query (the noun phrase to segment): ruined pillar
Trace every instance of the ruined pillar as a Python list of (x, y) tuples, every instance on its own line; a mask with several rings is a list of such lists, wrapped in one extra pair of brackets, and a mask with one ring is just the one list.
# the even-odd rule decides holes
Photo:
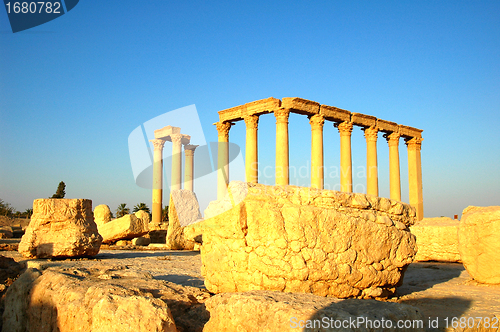
[(274, 114), (276, 118), (276, 164), (275, 177), (276, 185), (289, 185), (289, 151), (288, 128), (288, 122), (290, 110), (286, 109), (279, 109), (274, 111)]
[(366, 140), (367, 146), (367, 171), (366, 169), (367, 177), (367, 194), (370, 195), (378, 196), (378, 181), (377, 158), (377, 145), (378, 129), (374, 126), (372, 126), (364, 129), (364, 135)]
[(152, 222), (156, 224), (161, 224), (162, 204), (162, 196), (163, 174), (163, 148), (166, 140), (158, 139), (154, 139), (149, 141), (151, 141), (154, 147), (153, 177), (152, 204)]
[(246, 115), (244, 119), (246, 126), (246, 154), (245, 161), (246, 181), (253, 183), (258, 183), (258, 137), (257, 133), (258, 129), (258, 124), (259, 116), (255, 115)]
[(194, 177), (194, 152), (198, 145), (193, 145), (187, 144), (189, 145), (185, 145), (184, 149), (185, 157), (185, 166), (184, 185), (184, 189), (188, 190), (193, 191), (194, 185), (193, 181)]
[(400, 134), (396, 132), (392, 132), (391, 134), (385, 134), (384, 136), (388, 142), (389, 150), (389, 156), (390, 186), (390, 198), (401, 202), (401, 193), (400, 172), (399, 149), (399, 144)]
[(351, 141), (351, 135), (353, 127), (353, 123), (345, 121), (337, 125), (338, 130), (340, 135), (340, 170), (341, 171), (340, 178), (341, 192), (352, 192), (352, 164)]
[(171, 191), (181, 189), (182, 169), (182, 134), (171, 134), (170, 138), (172, 142), (172, 159), (171, 180)]
[(411, 138), (407, 138), (405, 141), (407, 146), (408, 152), (409, 195), (410, 205), (416, 208), (417, 220), (423, 219), (423, 193), (422, 180), (421, 157), (421, 144), (423, 140), (421, 137), (415, 137)]
[(323, 189), (324, 181), (324, 169), (323, 164), (324, 160), (323, 151), (323, 134), (324, 116), (321, 114), (316, 114), (309, 117), (310, 121), (312, 137), (311, 135), (311, 187), (319, 189)]
[(229, 131), (231, 126), (231, 122), (217, 122), (216, 126), (218, 133), (218, 173), (217, 180), (218, 178), (217, 195), (217, 199), (223, 199), (226, 193), (229, 182)]

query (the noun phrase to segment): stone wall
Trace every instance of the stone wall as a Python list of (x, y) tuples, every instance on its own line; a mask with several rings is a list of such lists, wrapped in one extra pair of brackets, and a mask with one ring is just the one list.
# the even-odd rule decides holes
[(445, 217), (441, 217), (437, 218), (425, 218), (414, 225), (410, 227), (412, 233), (416, 236), (418, 251), (414, 261), (432, 261), (455, 262), (460, 262), (460, 254), (458, 250), (458, 229), (460, 221)]
[(227, 211), (202, 222), (203, 244), (201, 248), (202, 271), (207, 289), (213, 293), (230, 292), (241, 292), (251, 290), (270, 290), (312, 293), (324, 296), (378, 298), (392, 294), (416, 253), (415, 236), (411, 234), (408, 227), (415, 222), (415, 210), (407, 204), (381, 197), (292, 186), (269, 186), (248, 183), (248, 192), (244, 201)]

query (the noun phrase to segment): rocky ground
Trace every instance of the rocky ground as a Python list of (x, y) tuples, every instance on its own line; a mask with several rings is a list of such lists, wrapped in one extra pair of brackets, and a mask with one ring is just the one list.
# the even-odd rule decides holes
[[(397, 296), (389, 300), (418, 307), (423, 316), (427, 331), (498, 331), (500, 326), (500, 286), (483, 285), (472, 280), (461, 264), (426, 262), (428, 263), (412, 263), (406, 272), (403, 285), (398, 288)], [(102, 250), (98, 255), (90, 259), (56, 260), (26, 260), (16, 251), (1, 251), (0, 255), (13, 258), (17, 262), (40, 269), (55, 267), (69, 271), (98, 271), (100, 279), (120, 279), (124, 274), (136, 278), (144, 277), (153, 281), (165, 281), (168, 287), (179, 294), (178, 299), (182, 305), (175, 306), (169, 303), (179, 331), (201, 331), (201, 327), (208, 321), (208, 313), (203, 306), (204, 301), (214, 295), (206, 291), (200, 271), (201, 263), (199, 252), (190, 251), (150, 251), (128, 250)], [(467, 323), (455, 322), (454, 318), (466, 317), (470, 326), (474, 323), (474, 328), (460, 328)], [(439, 329), (431, 328), (437, 317), (439, 324)], [(183, 294), (177, 291), (183, 286), (188, 286)], [(484, 323), (487, 316), (489, 325)]]

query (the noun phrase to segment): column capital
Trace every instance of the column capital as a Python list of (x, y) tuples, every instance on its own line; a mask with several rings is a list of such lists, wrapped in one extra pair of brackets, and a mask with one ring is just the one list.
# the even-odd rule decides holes
[(364, 133), (365, 139), (368, 141), (376, 142), (378, 137), (378, 131), (377, 127), (373, 126), (370, 127), (364, 128), (361, 129), (365, 132)]
[(421, 149), (421, 144), (423, 140), (423, 138), (421, 137), (413, 137), (411, 138), (405, 138), (405, 143), (407, 146), (409, 151), (410, 150), (416, 150), (420, 151)]
[(276, 118), (276, 123), (286, 123), (288, 124), (289, 115), (291, 110), (282, 108), (274, 111), (274, 115)]
[(154, 150), (158, 150), (162, 151), (165, 143), (167, 141), (160, 139), (153, 139), (149, 141), (152, 142), (153, 146), (154, 146)]
[(172, 143), (175, 144), (180, 144), (182, 143), (182, 139), (184, 135), (180, 134), (172, 134), (168, 137), (170, 137)]
[(353, 124), (352, 122), (344, 121), (345, 122), (338, 123), (334, 123), (334, 126), (337, 127), (339, 132), (340, 136), (349, 136), (350, 138), (353, 128)]
[(321, 129), (322, 129), (325, 121), (324, 116), (325, 115), (319, 114), (315, 114), (311, 116), (309, 116), (309, 121), (312, 130)]
[(195, 151), (195, 149), (200, 145), (193, 145), (189, 144), (184, 146), (184, 151), (186, 156), (193, 156)]
[(246, 125), (246, 129), (248, 130), (252, 129), (257, 130), (258, 128), (259, 115), (247, 115), (243, 117)]
[(393, 132), (391, 133), (386, 133), (382, 136), (387, 140), (389, 146), (399, 146), (399, 140), (401, 136), (398, 132)]
[(219, 138), (223, 138), (226, 140), (230, 139), (229, 138), (229, 131), (231, 127), (232, 123), (223, 121), (225, 122), (217, 122), (213, 124), (216, 125), (216, 126), (218, 133)]

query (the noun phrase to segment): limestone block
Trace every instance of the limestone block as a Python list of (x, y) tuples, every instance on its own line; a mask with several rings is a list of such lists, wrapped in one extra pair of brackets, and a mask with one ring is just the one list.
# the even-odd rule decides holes
[(127, 240), (131, 239), (145, 235), (148, 231), (144, 227), (144, 223), (138, 218), (134, 214), (129, 214), (124, 216), (120, 218), (115, 219), (103, 225), (99, 226), (99, 232), (103, 238), (103, 243), (110, 243), (115, 242), (119, 240)]
[(28, 225), (19, 245), (19, 252), (24, 256), (30, 258), (70, 257), (85, 256), (92, 256), (98, 253), (101, 245), (102, 239), (98, 232), (94, 219), (92, 211), (92, 201), (87, 199), (36, 199), (33, 204), (33, 213), (30, 224)]
[(141, 210), (138, 211), (133, 214), (142, 221), (144, 229), (149, 230), (149, 225), (151, 221), (151, 217), (149, 213), (145, 211)]
[(103, 204), (96, 206), (94, 209), (94, 219), (95, 223), (99, 226), (108, 222), (111, 221), (112, 215), (109, 206), (104, 204)]
[(223, 199), (210, 202), (206, 209), (204, 211), (204, 215), (205, 219), (211, 218), (231, 209), (238, 204), (244, 200), (246, 196), (248, 191), (248, 187), (246, 182), (236, 181), (231, 181), (228, 187), (228, 192)]
[(0, 226), (0, 239), (12, 238), (14, 237), (14, 233), (12, 227), (8, 226)]
[[(414, 322), (418, 320), (426, 322), (418, 309), (409, 305), (371, 300), (352, 299), (344, 300), (322, 297), (311, 294), (284, 293), (269, 291), (250, 291), (242, 293), (226, 293), (213, 296), (205, 302), (207, 308), (210, 313), (210, 319), (204, 328), (204, 332), (262, 331), (270, 332), (303, 331), (395, 331), (398, 320)], [(409, 328), (398, 328), (397, 331), (425, 331), (424, 326), (413, 326)], [(369, 328), (368, 319), (373, 324), (381, 323), (382, 318), (385, 322), (382, 328)], [(390, 328), (388, 320), (393, 324)]]
[(151, 243), (151, 239), (147, 234), (146, 236), (142, 236), (137, 238), (135, 238), (132, 240), (132, 244), (136, 246), (147, 246)]
[(201, 249), (202, 271), (207, 289), (213, 293), (230, 292), (241, 292), (255, 289), (314, 293), (322, 296), (376, 298), (390, 296), (402, 280), (406, 267), (412, 262), (416, 252), (415, 236), (411, 234), (408, 227), (415, 222), (415, 210), (406, 204), (380, 197), (292, 186), (269, 186), (247, 183), (248, 193), (244, 201), (230, 210), (201, 222), (203, 241)]
[(166, 240), (166, 244), (172, 249), (178, 249), (193, 250), (194, 246), (194, 241), (185, 239), (184, 234), (184, 228), (201, 220), (201, 215), (198, 202), (195, 193), (191, 191), (182, 189), (178, 190), (173, 190), (171, 193), (169, 205), (169, 223)]
[(168, 305), (163, 301), (153, 297), (149, 292), (136, 289), (131, 285), (139, 285), (140, 279), (128, 277), (128, 285), (112, 280), (121, 277), (117, 275), (102, 274), (98, 275), (86, 269), (72, 269), (69, 273), (63, 270), (59, 271), (50, 268), (42, 272), (36, 269), (28, 269), (7, 291), (5, 302), (5, 311), (3, 317), (3, 331), (7, 332), (14, 331), (41, 332), (45, 331), (76, 332), (91, 331), (95, 332), (152, 331), (178, 331)]
[(472, 277), (479, 282), (493, 284), (500, 284), (500, 206), (481, 207), (469, 206), (463, 211), (462, 218), (460, 222), (458, 235), (459, 243), (458, 247), (463, 265)]
[(458, 233), (459, 221), (446, 217), (442, 217), (440, 218), (425, 218), (410, 227), (411, 232), (416, 236), (418, 252), (415, 258), (416, 261), (427, 261), (460, 262), (460, 255), (458, 249)]

